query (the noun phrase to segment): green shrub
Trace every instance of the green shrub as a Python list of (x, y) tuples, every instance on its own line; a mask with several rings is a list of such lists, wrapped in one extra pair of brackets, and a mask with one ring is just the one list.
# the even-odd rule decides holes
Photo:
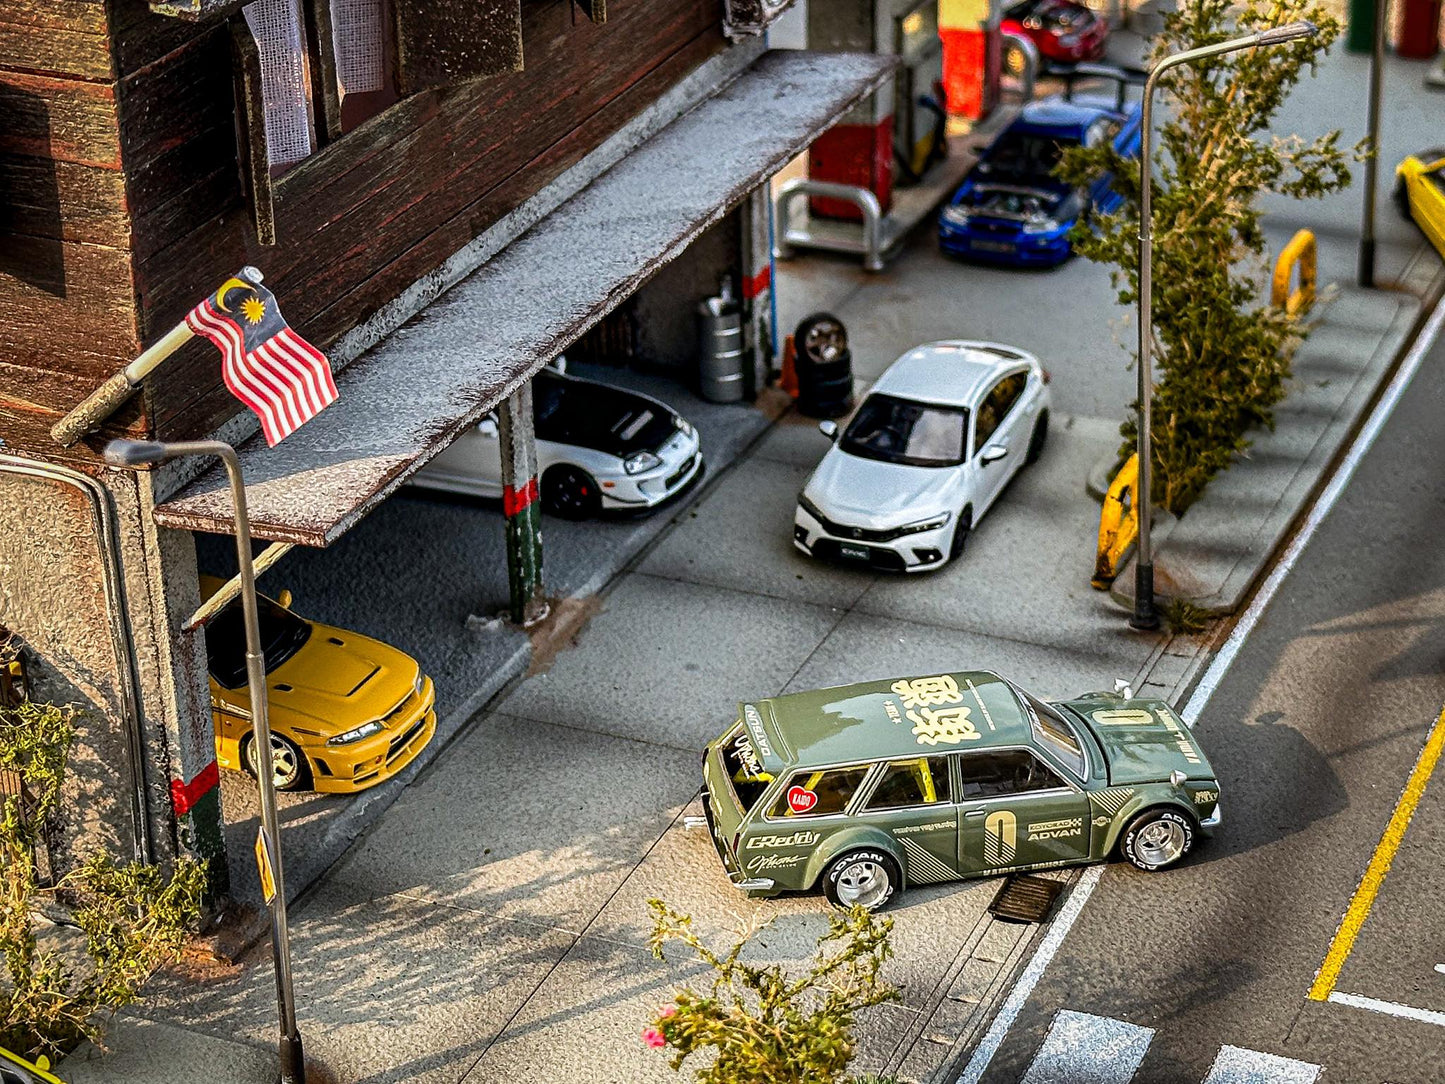
[(856, 1048), (851, 1030), (858, 1010), (899, 998), (897, 989), (880, 978), (880, 970), (892, 953), (889, 941), (893, 920), (873, 916), (860, 907), (833, 916), (805, 973), (791, 978), (780, 965), (750, 965), (740, 960), (752, 934), (739, 938), (725, 955), (718, 955), (705, 946), (691, 929), (691, 919), (653, 898), (654, 929), (648, 943), (659, 959), (668, 940), (682, 941), (712, 972), (710, 984), (701, 993), (688, 986), (677, 991), (674, 1003), (663, 1007), (642, 1034), (647, 1045), (669, 1050), (671, 1068), (679, 1071), (690, 1054), (714, 1050), (717, 1059), (695, 1070), (699, 1084), (842, 1084)]
[[(8, 783), (0, 817), (0, 939), (8, 980), (0, 983), (0, 1045), (21, 1054), (58, 1056), (83, 1038), (99, 1041), (109, 1014), (136, 1000), (142, 983), (157, 966), (179, 953), (187, 933), (198, 918), (204, 881), (203, 865), (190, 861), (178, 862), (169, 875), (152, 866), (116, 863), (107, 853), (96, 852), (48, 886), (42, 883), (36, 858), (46, 822), (57, 807), (74, 738), (72, 710), (26, 701), (0, 709), (0, 769)], [(56, 923), (38, 915), (41, 908), (59, 917)]]
[[(1249, 446), (1248, 430), (1273, 425), (1273, 407), (1283, 398), (1292, 355), (1306, 331), (1299, 319), (1269, 305), (1265, 243), (1258, 200), (1264, 192), (1314, 199), (1349, 185), (1348, 154), (1340, 148), (1338, 130), (1312, 141), (1271, 135), (1269, 127), (1287, 95), (1340, 33), (1340, 21), (1314, 0), (1186, 0), (1164, 15), (1164, 28), (1154, 41), (1152, 59), (1270, 26), (1308, 18), (1320, 28), (1316, 38), (1237, 52), (1177, 68), (1161, 81), (1159, 99), (1167, 116), (1156, 137), (1153, 160), (1153, 352), (1156, 366), (1153, 411), (1153, 497), (1159, 505), (1179, 515), (1195, 500), (1210, 479)], [(1110, 265), (1121, 305), (1137, 301), (1140, 172), (1137, 160), (1123, 159), (1108, 143), (1066, 151), (1058, 171), (1063, 180), (1082, 185), (1103, 170), (1112, 171), (1124, 206), (1075, 229), (1075, 249), (1088, 259)], [(1132, 446), (1135, 430), (1132, 418), (1122, 429)]]

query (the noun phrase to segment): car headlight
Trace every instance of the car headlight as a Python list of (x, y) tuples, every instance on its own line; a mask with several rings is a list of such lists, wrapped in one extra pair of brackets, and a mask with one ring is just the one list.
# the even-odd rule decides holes
[(652, 452), (644, 451), (635, 454), (624, 461), (624, 469), (628, 475), (633, 475), (650, 470), (661, 465), (661, 459)]
[(951, 520), (951, 512), (944, 512), (940, 515), (934, 516), (927, 519), (904, 525), (898, 529), (900, 534), (907, 534), (920, 533), (941, 528)]
[(800, 494), (798, 501), (799, 506), (810, 515), (822, 523), (825, 517), (819, 508), (809, 499), (804, 495)]
[(426, 680), (426, 676), (420, 670), (414, 682), (414, 693), (419, 696), (422, 694)]
[(941, 213), (944, 220), (951, 224), (959, 226), (966, 226), (970, 223), (972, 216), (972, 211), (960, 204), (946, 206)]
[(1055, 231), (1061, 228), (1062, 224), (1056, 219), (1047, 215), (1031, 215), (1023, 223), (1023, 233), (1046, 233)]
[(361, 725), (329, 739), (326, 744), (330, 746), (341, 746), (355, 743), (375, 734), (384, 728), (379, 720), (371, 720)]
[(676, 428), (686, 436), (691, 437), (696, 436), (696, 429), (689, 421), (679, 416), (675, 418)]

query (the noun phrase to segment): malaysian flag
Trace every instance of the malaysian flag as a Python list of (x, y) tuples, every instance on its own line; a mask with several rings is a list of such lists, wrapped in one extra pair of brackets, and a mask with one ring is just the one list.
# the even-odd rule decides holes
[(185, 322), (192, 331), (210, 340), (222, 352), (224, 381), (229, 390), (258, 416), (268, 446), (274, 446), (338, 397), (327, 357), (289, 327), (281, 315), (273, 295), (261, 285), (234, 276), (186, 315)]

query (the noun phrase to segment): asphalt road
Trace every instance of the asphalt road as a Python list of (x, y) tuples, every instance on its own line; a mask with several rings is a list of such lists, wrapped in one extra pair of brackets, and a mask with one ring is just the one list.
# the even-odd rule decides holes
[(1417, 1011), (1412, 1020), (1345, 1003), (1308, 1000), (1311, 986), (1445, 703), (1445, 498), (1440, 465), (1445, 462), (1445, 345), (1437, 343), (1344, 493), (1301, 556), (1201, 716), (1196, 731), (1220, 774), (1224, 825), (1181, 869), (1151, 876), (1117, 864), (1107, 870), (982, 1079), (1042, 1083), (1302, 1081), (1434, 1082), (1445, 1078), (1445, 957), (1440, 898), (1445, 886), (1445, 779), (1430, 782), (1333, 988), (1339, 994)]

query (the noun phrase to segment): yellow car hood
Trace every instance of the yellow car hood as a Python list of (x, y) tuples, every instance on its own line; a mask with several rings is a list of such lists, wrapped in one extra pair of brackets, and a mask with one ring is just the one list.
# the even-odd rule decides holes
[[(272, 722), (330, 738), (370, 720), (383, 718), (412, 693), (421, 669), (416, 660), (396, 648), (354, 632), (310, 621), (311, 633), (304, 646), (266, 676)], [(227, 698), (244, 710), (250, 710), (249, 696), (245, 687), (228, 691)]]

